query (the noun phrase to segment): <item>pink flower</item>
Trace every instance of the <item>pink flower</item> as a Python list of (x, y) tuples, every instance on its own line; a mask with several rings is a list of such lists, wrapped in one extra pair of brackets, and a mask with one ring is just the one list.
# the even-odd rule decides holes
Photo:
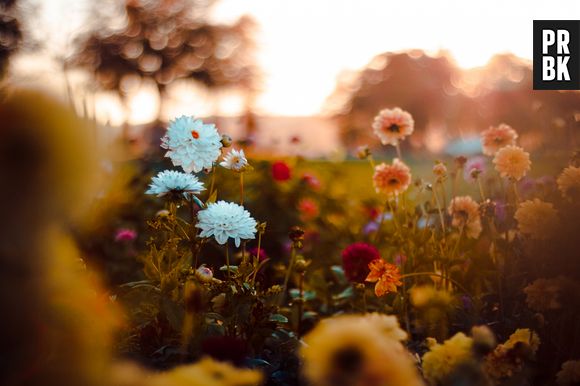
[(502, 123), (496, 127), (491, 127), (481, 133), (482, 147), (483, 152), (485, 155), (492, 156), (496, 154), (498, 150), (506, 146), (515, 145), (518, 135), (516, 131), (508, 125)]
[(121, 228), (116, 231), (115, 237), (115, 241), (118, 242), (126, 242), (135, 240), (137, 236), (137, 232), (131, 229), (123, 228)]
[(287, 163), (283, 161), (275, 161), (272, 165), (271, 169), (272, 175), (272, 176), (275, 181), (282, 182), (289, 180), (291, 177), (291, 170)]
[(311, 189), (316, 190), (320, 189), (321, 185), (321, 183), (319, 179), (314, 175), (310, 173), (304, 173), (301, 178), (301, 181), (308, 185)]
[(411, 175), (409, 167), (397, 158), (396, 157), (391, 165), (383, 163), (376, 166), (373, 176), (373, 183), (377, 193), (383, 193), (387, 195), (397, 195), (403, 193), (409, 186), (411, 182)]
[(394, 146), (398, 145), (399, 141), (403, 140), (408, 136), (412, 134), (414, 129), (414, 121), (411, 114), (397, 107), (393, 109), (385, 109), (380, 111), (374, 119), (372, 126), (374, 132), (380, 139), (383, 145), (389, 144)]
[(467, 182), (476, 182), (475, 176), (478, 176), (485, 172), (487, 168), (486, 158), (481, 156), (471, 157), (467, 162), (463, 170), (464, 178)]

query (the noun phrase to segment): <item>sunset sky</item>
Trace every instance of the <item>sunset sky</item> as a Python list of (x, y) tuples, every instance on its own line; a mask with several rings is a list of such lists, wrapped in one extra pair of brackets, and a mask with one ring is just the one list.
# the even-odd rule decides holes
[[(344, 70), (353, 70), (363, 67), (374, 55), (387, 51), (397, 51), (412, 48), (420, 48), (434, 53), (440, 50), (448, 50), (462, 67), (482, 66), (495, 53), (508, 51), (525, 58), (532, 58), (532, 20), (537, 19), (580, 19), (580, 0), (496, 0), (476, 1), (454, 0), (437, 1), (403, 0), (399, 1), (369, 0), (220, 0), (214, 9), (212, 17), (217, 22), (229, 23), (245, 13), (253, 16), (260, 26), (258, 33), (258, 60), (264, 74), (263, 92), (257, 101), (260, 113), (283, 115), (308, 115), (320, 113), (326, 97), (333, 91), (337, 76)], [(55, 31), (62, 31), (69, 34), (82, 25), (84, 12), (88, 0), (50, 0), (42, 2), (40, 10), (43, 21)], [(208, 102), (190, 90), (184, 90), (172, 104), (168, 114), (176, 114), (195, 105), (198, 110), (208, 109)], [(138, 96), (131, 120), (135, 122), (145, 121), (157, 101), (147, 93)], [(222, 103), (221, 113), (234, 115), (240, 107), (234, 97)]]

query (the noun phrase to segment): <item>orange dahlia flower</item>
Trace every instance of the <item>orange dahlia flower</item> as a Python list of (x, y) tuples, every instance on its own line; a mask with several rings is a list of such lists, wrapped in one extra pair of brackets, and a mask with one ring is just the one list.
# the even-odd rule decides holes
[(381, 259), (374, 259), (369, 265), (370, 272), (365, 281), (372, 282), (376, 282), (375, 289), (375, 293), (378, 298), (390, 292), (397, 292), (397, 286), (402, 286), (401, 275), (397, 266), (389, 263)]

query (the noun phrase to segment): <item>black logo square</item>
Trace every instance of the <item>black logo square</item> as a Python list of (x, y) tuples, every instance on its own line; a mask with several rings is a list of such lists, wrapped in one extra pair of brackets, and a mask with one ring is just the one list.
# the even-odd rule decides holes
[(533, 89), (538, 90), (580, 90), (580, 20), (533, 20)]

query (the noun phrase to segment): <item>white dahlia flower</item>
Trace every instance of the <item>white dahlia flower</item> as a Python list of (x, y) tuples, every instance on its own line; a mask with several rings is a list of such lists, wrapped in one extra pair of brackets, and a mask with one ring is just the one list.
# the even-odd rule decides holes
[(198, 224), (195, 226), (201, 229), (200, 237), (214, 237), (219, 244), (225, 244), (229, 238), (234, 239), (236, 247), (240, 246), (241, 239), (255, 239), (257, 221), (250, 216), (250, 213), (238, 204), (222, 201), (207, 205), (207, 208), (198, 212)]
[(248, 162), (245, 156), (243, 149), (239, 150), (240, 151), (233, 149), (224, 156), (224, 160), (220, 164), (220, 166), (237, 172), (241, 172), (245, 170), (248, 166)]
[(146, 194), (154, 194), (160, 197), (169, 194), (183, 195), (192, 194), (198, 194), (205, 189), (203, 183), (198, 180), (198, 178), (190, 174), (171, 170), (166, 170), (157, 174), (157, 176), (153, 177)]
[(175, 166), (181, 166), (186, 172), (190, 173), (212, 168), (214, 163), (220, 155), (222, 146), (221, 139), (214, 124), (204, 124), (201, 119), (195, 119), (189, 116), (182, 116), (170, 122), (166, 135), (162, 139), (161, 147), (168, 150), (166, 156), (170, 158)]

